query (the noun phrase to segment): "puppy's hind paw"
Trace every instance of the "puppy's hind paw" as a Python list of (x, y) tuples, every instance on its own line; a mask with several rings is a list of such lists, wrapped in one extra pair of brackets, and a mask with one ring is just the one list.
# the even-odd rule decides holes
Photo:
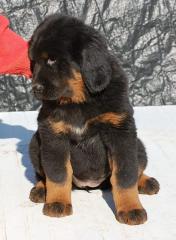
[(42, 187), (33, 187), (31, 190), (29, 197), (32, 202), (39, 203), (43, 203), (45, 202), (46, 194), (46, 189)]
[(157, 194), (159, 191), (160, 187), (159, 182), (154, 178), (151, 177), (147, 178), (141, 185), (140, 183), (138, 187), (139, 193), (143, 194), (154, 195), (152, 194)]

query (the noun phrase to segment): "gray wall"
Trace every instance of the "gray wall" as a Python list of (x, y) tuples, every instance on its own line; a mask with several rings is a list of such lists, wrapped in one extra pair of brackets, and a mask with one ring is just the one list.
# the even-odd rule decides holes
[[(109, 49), (113, 51), (120, 60), (128, 75), (130, 88), (130, 98), (133, 105), (157, 105), (176, 104), (176, 0), (135, 0), (131, 1), (125, 0), (56, 0), (52, 1), (36, 0), (1, 0), (0, 6), (9, 18), (11, 23), (11, 28), (29, 41), (34, 29), (46, 15), (56, 12), (77, 16), (103, 33), (108, 41)], [(36, 109), (39, 104), (33, 98), (31, 91), (31, 81), (27, 80), (23, 77), (9, 76), (0, 76), (0, 111), (29, 110)]]

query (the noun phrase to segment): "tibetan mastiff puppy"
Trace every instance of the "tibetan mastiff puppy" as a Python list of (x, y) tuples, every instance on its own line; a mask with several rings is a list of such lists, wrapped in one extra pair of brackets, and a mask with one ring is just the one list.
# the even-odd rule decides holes
[(132, 225), (144, 223), (147, 219), (147, 214), (139, 199), (138, 193), (150, 194), (156, 194), (160, 188), (157, 180), (148, 176), (143, 173), (147, 164), (147, 158), (144, 146), (137, 136), (132, 106), (129, 101), (127, 79), (117, 60), (108, 50), (105, 39), (94, 29), (75, 18), (56, 14), (46, 18), (36, 29), (29, 43), (29, 56), (31, 64), (33, 92), (36, 98), (43, 102), (38, 117), (38, 128), (30, 143), (30, 157), (36, 173), (37, 183), (30, 193), (30, 199), (34, 202), (44, 202), (43, 214), (53, 217), (60, 217), (72, 214), (71, 192), (73, 184), (82, 189), (100, 187), (109, 180), (112, 187), (112, 192), (116, 210), (116, 217), (119, 222)]

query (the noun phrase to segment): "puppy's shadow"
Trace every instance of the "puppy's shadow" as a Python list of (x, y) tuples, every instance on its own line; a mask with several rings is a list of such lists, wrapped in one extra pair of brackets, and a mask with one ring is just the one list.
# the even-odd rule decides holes
[(35, 182), (34, 171), (29, 157), (29, 153), (28, 148), (30, 140), (31, 139), (33, 134), (34, 134), (34, 131), (28, 129), (22, 126), (18, 125), (10, 125), (2, 122), (1, 118), (0, 120), (0, 139), (9, 139), (13, 138), (15, 139), (19, 139), (19, 141), (16, 145), (17, 147), (17, 151), (22, 154), (22, 158), (21, 160), (22, 164), (25, 168), (25, 176), (29, 181), (33, 183)]
[(104, 200), (105, 200), (107, 204), (114, 214), (115, 215), (116, 214), (115, 205), (113, 199), (112, 193), (111, 190), (103, 190), (102, 192), (102, 196)]
[[(31, 138), (34, 133), (34, 131), (28, 129), (22, 126), (18, 125), (10, 125), (2, 122), (0, 118), (0, 139), (7, 139), (12, 138), (19, 139), (19, 141), (16, 146), (17, 146), (17, 151), (22, 154), (22, 158), (21, 160), (22, 164), (25, 168), (25, 176), (28, 180), (29, 181), (34, 184), (35, 183), (35, 179), (34, 170), (31, 163), (29, 156), (29, 150), (28, 152), (29, 147), (29, 143)], [(108, 190), (102, 190), (102, 196), (104, 200), (105, 200), (107, 204), (113, 212), (115, 215), (115, 207), (111, 191), (108, 186)]]

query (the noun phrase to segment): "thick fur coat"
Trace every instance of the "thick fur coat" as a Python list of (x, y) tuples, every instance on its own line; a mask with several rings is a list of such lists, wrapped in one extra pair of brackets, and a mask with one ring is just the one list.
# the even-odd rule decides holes
[(30, 199), (35, 202), (45, 202), (43, 210), (44, 214), (56, 217), (72, 214), (71, 195), (72, 183), (80, 188), (93, 188), (106, 185), (111, 182), (113, 196), (117, 212), (116, 217), (120, 222), (128, 224), (140, 224), (146, 221), (147, 215), (138, 198), (138, 192), (149, 194), (158, 193), (159, 185), (156, 180), (143, 174), (147, 164), (147, 158), (144, 146), (137, 136), (132, 106), (129, 101), (127, 79), (117, 60), (108, 50), (105, 39), (96, 30), (77, 19), (66, 16), (55, 15), (47, 17), (35, 30), (29, 44), (29, 55), (33, 77), (33, 90), (35, 97), (43, 102), (38, 117), (38, 129), (31, 140), (30, 149), (31, 159), (36, 172), (37, 180), (36, 186), (31, 190)]

